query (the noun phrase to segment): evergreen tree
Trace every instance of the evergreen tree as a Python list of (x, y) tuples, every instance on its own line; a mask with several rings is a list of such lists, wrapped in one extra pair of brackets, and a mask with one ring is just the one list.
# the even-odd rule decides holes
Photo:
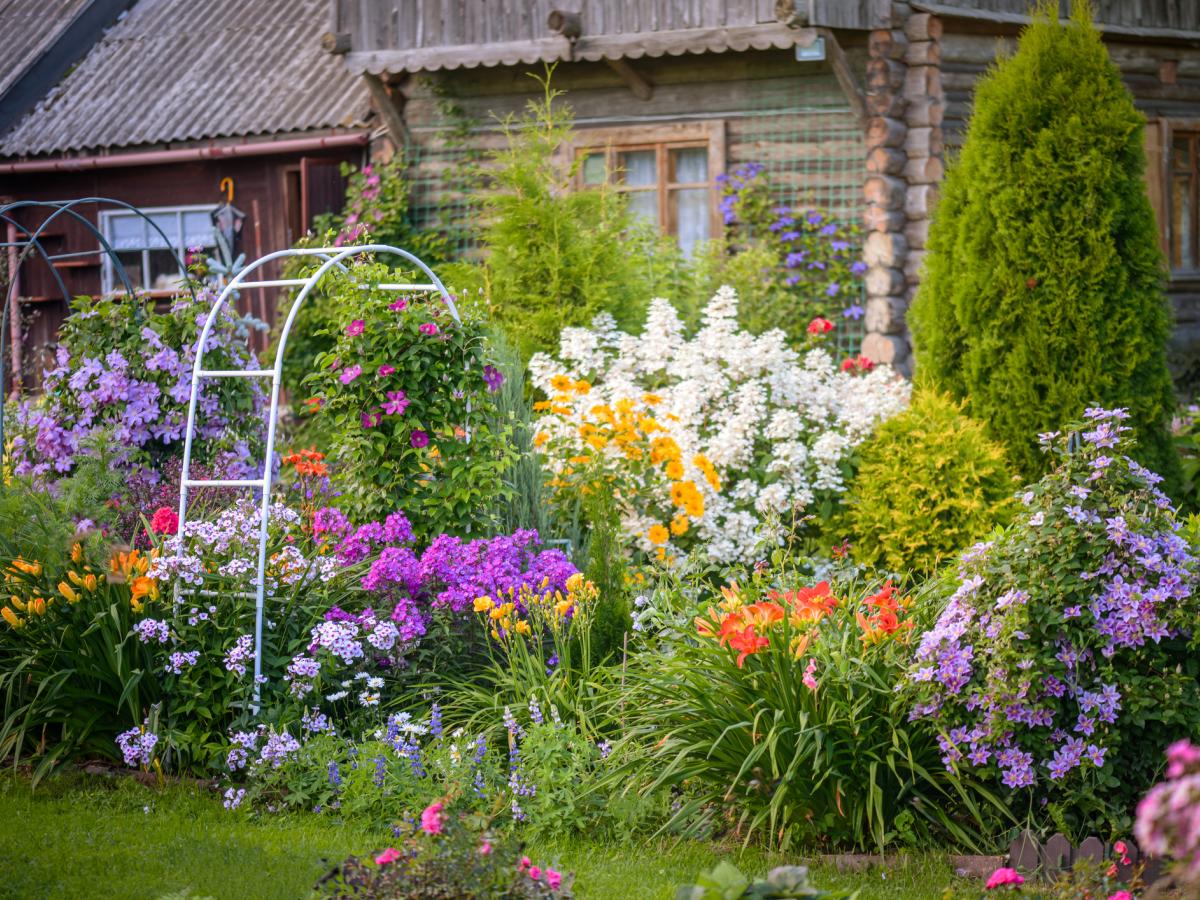
[(1164, 266), (1145, 185), (1144, 123), (1095, 29), (1086, 3), (1078, 3), (1071, 19), (1060, 23), (1047, 7), (1021, 35), (1016, 53), (999, 61), (977, 85), (975, 105), (960, 156), (949, 170), (930, 231), (926, 269), (910, 315), (919, 377), (963, 400), (971, 416), (986, 423), (1027, 477), (1039, 475), (1049, 464), (1037, 448), (1037, 436), (1079, 417), (1086, 406), (1128, 407), (1137, 438), (1139, 459), (1177, 485), (1179, 464), (1167, 432), (1175, 397), (1164, 354), (1172, 317), (1162, 287)]

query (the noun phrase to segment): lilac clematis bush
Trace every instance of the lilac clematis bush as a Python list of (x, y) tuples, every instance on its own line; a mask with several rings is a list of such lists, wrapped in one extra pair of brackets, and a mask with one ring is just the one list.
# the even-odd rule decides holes
[(929, 718), (939, 726), (943, 762), (948, 768), (996, 779), (1013, 794), (1010, 803), (1050, 815), (1059, 827), (1076, 832), (1126, 828), (1136, 798), (1154, 779), (1157, 751), (1182, 735), (1195, 735), (1200, 725), (1200, 669), (1195, 654), (1197, 564), (1169, 499), (1156, 486), (1161, 479), (1126, 456), (1130, 443), (1125, 410), (1088, 409), (1085, 423), (1069, 434), (1042, 434), (1042, 446), (1060, 457), (1056, 469), (1023, 494), (1024, 509), (1009, 528), (963, 554), (956, 576), (946, 580), (948, 599), (936, 626), (921, 638), (908, 681), (915, 694), (912, 719)]
[[(109, 448), (120, 468), (137, 472), (154, 470), (166, 460), (182, 454), (196, 343), (215, 293), (201, 287), (194, 302), (190, 294), (177, 297), (166, 311), (160, 311), (146, 298), (78, 298), (60, 332), (54, 365), (44, 373), (43, 397), (23, 401), (18, 408), (12, 450), (15, 473), (54, 480), (73, 473), (83, 457), (95, 454), (98, 444)], [(253, 459), (265, 400), (261, 384), (254, 378), (211, 380), (200, 387), (195, 461), (213, 463), (241, 478), (241, 461)], [(257, 369), (235, 314), (225, 311), (211, 335), (205, 359), (212, 369)]]

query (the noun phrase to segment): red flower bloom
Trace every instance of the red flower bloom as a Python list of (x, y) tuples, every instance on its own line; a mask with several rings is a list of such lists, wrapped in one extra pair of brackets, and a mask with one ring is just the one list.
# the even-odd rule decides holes
[(175, 511), (167, 507), (161, 507), (155, 511), (151, 519), (151, 527), (152, 531), (158, 534), (164, 534), (173, 535), (177, 532), (179, 524), (179, 517)]
[(809, 324), (807, 329), (810, 334), (818, 335), (828, 333), (834, 329), (834, 323), (821, 317), (815, 317)]

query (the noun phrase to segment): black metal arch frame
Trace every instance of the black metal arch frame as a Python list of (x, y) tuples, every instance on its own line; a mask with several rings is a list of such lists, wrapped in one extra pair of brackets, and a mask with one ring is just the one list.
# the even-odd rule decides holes
[[(66, 304), (70, 303), (71, 297), (60, 274), (53, 264), (56, 259), (102, 254), (107, 255), (128, 296), (137, 294), (116, 251), (98, 227), (74, 207), (84, 204), (107, 205), (127, 210), (139, 216), (156, 231), (177, 262), (182, 273), (186, 271), (185, 263), (165, 233), (153, 219), (139, 208), (123, 201), (102, 197), (85, 197), (71, 200), (53, 201), (22, 200), (0, 205), (0, 220), (25, 235), (24, 239), (0, 242), (0, 248), (21, 247), (21, 253), (11, 271), (6, 271), (0, 281), (3, 286), (4, 300), (0, 325), (0, 454), (5, 446), (4, 427), (4, 400), (7, 396), (6, 383), (7, 368), (3, 365), (4, 355), (9, 350), (9, 323), (11, 306), (15, 299), (13, 288), (17, 275), (26, 259), (36, 251), (50, 270)], [(41, 242), (42, 234), (53, 221), (64, 214), (84, 225), (97, 239), (100, 249), (49, 255)], [(33, 232), (11, 215), (19, 209), (53, 209)], [(185, 282), (188, 291), (196, 301), (195, 289), (190, 282)]]

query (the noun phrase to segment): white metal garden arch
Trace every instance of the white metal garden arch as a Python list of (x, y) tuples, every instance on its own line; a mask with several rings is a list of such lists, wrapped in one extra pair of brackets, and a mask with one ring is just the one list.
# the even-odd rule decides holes
[[(245, 487), (261, 489), (260, 525), (255, 590), (241, 596), (255, 598), (256, 608), (254, 639), (254, 677), (252, 710), (256, 715), (260, 707), (268, 529), (274, 469), (274, 455), (283, 359), (289, 335), (298, 311), (317, 284), (335, 267), (346, 273), (345, 259), (366, 253), (398, 255), (428, 276), (428, 283), (362, 283), (361, 289), (403, 292), (438, 292), (455, 322), (461, 324), (460, 316), (450, 294), (428, 265), (412, 253), (390, 245), (372, 244), (346, 247), (312, 248), (293, 248), (265, 255), (239, 271), (222, 290), (207, 316), (199, 337), (193, 366), (179, 494), (178, 534), (183, 541), (189, 489), (195, 487)], [(272, 378), (264, 461), (260, 479), (191, 479), (190, 471), (200, 380), (204, 378), (268, 377)], [(237, 290), (269, 287), (300, 287), (281, 331), (272, 369), (218, 370), (204, 368), (204, 353), (209, 336), (222, 309)], [(324, 260), (310, 276), (294, 279), (249, 280), (249, 276), (274, 259), (306, 257)], [(176, 583), (176, 603), (185, 591)]]

